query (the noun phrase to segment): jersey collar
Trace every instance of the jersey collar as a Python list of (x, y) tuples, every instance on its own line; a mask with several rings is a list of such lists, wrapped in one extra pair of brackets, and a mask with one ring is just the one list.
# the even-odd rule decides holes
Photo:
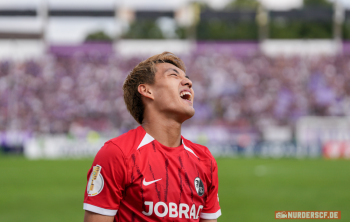
[[(145, 133), (145, 135), (142, 140), (137, 149), (139, 149), (144, 146), (150, 143), (155, 140), (152, 136), (147, 133), (142, 127), (143, 126), (140, 126), (143, 130)], [(181, 135), (182, 142), (182, 146), (183, 144), (184, 149), (196, 156), (198, 159), (198, 157), (194, 152), (194, 151), (185, 145), (184, 141), (182, 136)]]

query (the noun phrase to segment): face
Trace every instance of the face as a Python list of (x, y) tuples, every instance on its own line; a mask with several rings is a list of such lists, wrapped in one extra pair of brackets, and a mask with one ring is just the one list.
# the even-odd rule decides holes
[(175, 66), (169, 63), (160, 63), (156, 65), (155, 83), (150, 86), (153, 93), (154, 108), (158, 110), (160, 113), (164, 113), (170, 117), (178, 121), (182, 122), (190, 118), (194, 115), (195, 111), (193, 107), (194, 94), (191, 81), (182, 70)]

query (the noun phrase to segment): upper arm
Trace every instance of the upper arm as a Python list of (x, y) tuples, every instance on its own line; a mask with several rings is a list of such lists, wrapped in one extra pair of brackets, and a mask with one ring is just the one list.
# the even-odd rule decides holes
[(217, 222), (217, 219), (200, 219), (200, 222)]
[(217, 164), (214, 158), (212, 158), (209, 166), (209, 170), (210, 180), (208, 181), (207, 188), (207, 197), (204, 208), (203, 209), (200, 215), (201, 219), (207, 219), (203, 221), (216, 221), (216, 220), (221, 214), (221, 213), (218, 196), (218, 188), (219, 184), (218, 177), (218, 171)]
[(84, 220), (84, 222), (113, 222), (114, 218), (114, 216), (107, 216), (95, 213), (89, 211), (85, 211)]
[(84, 205), (83, 209), (92, 212), (102, 215), (111, 216), (115, 216), (119, 208), (120, 202), (123, 198), (123, 192), (125, 188), (126, 174), (126, 168), (124, 155), (119, 148), (119, 147), (108, 141), (100, 150), (95, 157), (93, 164), (88, 173), (88, 184), (84, 196)]

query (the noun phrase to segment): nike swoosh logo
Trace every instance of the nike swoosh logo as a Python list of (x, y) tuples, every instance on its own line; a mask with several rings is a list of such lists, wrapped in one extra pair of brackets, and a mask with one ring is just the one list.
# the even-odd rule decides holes
[(144, 177), (143, 184), (145, 186), (147, 186), (158, 181), (162, 179), (163, 178), (155, 180), (147, 182), (146, 181)]

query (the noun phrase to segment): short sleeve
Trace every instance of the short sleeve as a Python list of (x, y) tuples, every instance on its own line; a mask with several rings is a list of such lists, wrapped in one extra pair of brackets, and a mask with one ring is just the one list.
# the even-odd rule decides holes
[(118, 146), (113, 143), (114, 142), (109, 141), (99, 150), (88, 173), (87, 178), (88, 181), (84, 197), (84, 210), (90, 211), (96, 213), (109, 216), (115, 216), (119, 208), (120, 202), (122, 200), (125, 187), (126, 175), (126, 168), (124, 155)]
[(211, 182), (210, 186), (208, 190), (208, 194), (205, 205), (200, 215), (200, 218), (205, 219), (216, 219), (221, 215), (221, 211), (219, 203), (218, 190), (219, 185), (218, 178), (218, 169), (217, 164), (214, 158), (213, 158), (211, 162), (210, 170), (211, 176)]

